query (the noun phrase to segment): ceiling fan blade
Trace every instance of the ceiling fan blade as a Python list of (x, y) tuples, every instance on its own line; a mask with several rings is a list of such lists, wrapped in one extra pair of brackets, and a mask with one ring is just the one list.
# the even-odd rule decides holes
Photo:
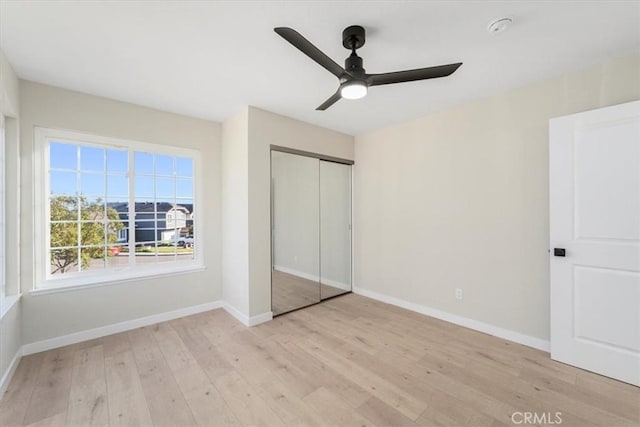
[(295, 30), (287, 27), (276, 27), (274, 31), (313, 60), (320, 65), (339, 78), (347, 74), (346, 70), (330, 58)]
[(459, 68), (463, 63), (455, 63), (451, 64), (417, 69), (402, 71), (377, 74), (371, 74), (367, 75), (367, 79), (369, 86), (373, 86), (397, 83), (421, 80), (437, 78), (449, 76)]
[(341, 99), (341, 95), (339, 90), (335, 93), (322, 104), (318, 107), (315, 109), (319, 111), (323, 111), (325, 110)]

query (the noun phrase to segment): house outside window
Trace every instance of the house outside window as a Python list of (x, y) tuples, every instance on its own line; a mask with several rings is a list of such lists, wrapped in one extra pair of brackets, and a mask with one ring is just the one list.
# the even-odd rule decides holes
[(134, 277), (141, 277), (201, 267), (201, 248), (197, 238), (201, 224), (194, 224), (199, 172), (199, 153), (193, 150), (101, 137), (51, 129), (36, 128), (37, 161), (42, 163), (36, 170), (41, 172), (37, 178), (39, 183), (36, 238), (42, 250), (36, 256), (37, 271), (36, 288), (46, 288), (82, 285)]

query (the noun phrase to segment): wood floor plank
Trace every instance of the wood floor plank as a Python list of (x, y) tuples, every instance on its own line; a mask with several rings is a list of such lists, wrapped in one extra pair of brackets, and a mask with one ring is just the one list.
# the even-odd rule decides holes
[(13, 378), (0, 402), (0, 425), (9, 427), (14, 426), (21, 426), (26, 413), (31, 396), (37, 384), (44, 353), (42, 353), (23, 357), (15, 371)]
[(235, 415), (243, 425), (260, 426), (272, 426), (281, 425), (284, 423), (269, 406), (259, 395), (253, 387), (235, 370), (217, 379), (215, 383), (216, 388)]
[(394, 409), (376, 397), (374, 396), (369, 399), (359, 407), (357, 408), (357, 412), (366, 418), (375, 425), (382, 426), (413, 427), (418, 426), (415, 422)]
[(213, 424), (217, 426), (240, 426), (241, 423), (233, 413), (223, 398), (204, 371), (199, 365), (191, 365), (174, 372), (174, 376), (193, 414), (197, 424), (201, 426), (207, 426)]
[(91, 347), (79, 349), (75, 354), (69, 397), (69, 404), (67, 412), (66, 423), (73, 426), (107, 426), (109, 422), (104, 360), (103, 348), (101, 344)]
[(374, 424), (347, 405), (339, 396), (322, 387), (304, 398), (304, 401), (316, 411), (325, 417), (327, 425), (340, 426), (355, 426), (360, 427), (373, 426)]
[(158, 426), (195, 425), (195, 420), (189, 407), (169, 367), (162, 354), (161, 350), (151, 332), (154, 327), (141, 328), (129, 336), (132, 341), (133, 352), (140, 378), (141, 385), (146, 399), (153, 424)]
[(66, 421), (67, 413), (65, 410), (65, 412), (59, 413), (35, 422), (27, 425), (29, 427), (59, 427), (67, 425)]
[(354, 409), (358, 407), (372, 396), (369, 392), (359, 385), (330, 368), (317, 359), (309, 356), (309, 353), (295, 345), (299, 338), (294, 338), (287, 336), (274, 336), (274, 339), (278, 341), (285, 350), (284, 357), (288, 359), (292, 364), (298, 366), (305, 374), (304, 379), (316, 389), (322, 387), (331, 392), (337, 395)]
[(108, 392), (109, 422), (111, 426), (134, 426), (151, 425), (152, 421), (151, 417), (141, 383), (139, 374), (132, 351), (128, 350), (114, 354), (105, 359), (105, 372)]
[(311, 342), (305, 341), (299, 341), (296, 345), (308, 352), (311, 357), (317, 358), (323, 363), (347, 378), (360, 385), (370, 393), (413, 420), (415, 420), (426, 408), (426, 404), (417, 400), (417, 399), (385, 380), (375, 373), (371, 371), (366, 367), (360, 366), (350, 361), (344, 357), (330, 350), (325, 349)]
[(30, 399), (23, 423), (27, 425), (61, 413), (66, 413), (68, 407), (73, 365), (76, 348), (75, 346), (67, 346), (50, 351), (45, 354), (38, 375), (37, 384), (34, 389)]
[(562, 413), (562, 426), (640, 426), (640, 388), (550, 360), (548, 353), (474, 331), (353, 294), (279, 317), (258, 327), (247, 328), (223, 310), (215, 310), (80, 343), (23, 358), (0, 404), (0, 425), (76, 426), (93, 425), (130, 426), (171, 425), (235, 426), (394, 425), (497, 427), (514, 425), (511, 418), (515, 412)]
[(283, 382), (275, 375), (273, 375), (257, 386), (257, 390), (260, 395), (283, 421), (284, 424), (290, 426), (324, 426), (326, 423), (324, 417), (309, 406), (302, 400), (307, 394), (297, 393), (289, 382)]

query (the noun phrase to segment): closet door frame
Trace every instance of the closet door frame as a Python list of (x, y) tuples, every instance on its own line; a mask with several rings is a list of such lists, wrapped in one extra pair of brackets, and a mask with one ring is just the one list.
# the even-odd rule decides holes
[[(274, 252), (274, 241), (273, 237), (274, 217), (273, 182), (272, 178), (273, 174), (272, 151), (280, 152), (308, 157), (331, 162), (352, 166), (356, 163), (352, 160), (302, 150), (271, 144), (270, 147), (270, 214), (271, 265), (270, 278), (271, 307), (273, 307), (273, 284)], [(351, 168), (350, 192), (351, 196), (350, 204), (351, 220), (350, 238), (351, 246), (350, 250), (351, 255), (350, 259), (351, 269), (351, 291), (331, 297), (323, 299), (322, 298), (317, 302), (285, 312), (279, 314), (274, 316), (275, 317), (302, 309), (321, 303), (330, 299), (344, 295), (353, 292), (353, 274), (354, 276), (353, 261), (353, 190), (353, 168)], [(319, 282), (319, 291), (321, 286)]]

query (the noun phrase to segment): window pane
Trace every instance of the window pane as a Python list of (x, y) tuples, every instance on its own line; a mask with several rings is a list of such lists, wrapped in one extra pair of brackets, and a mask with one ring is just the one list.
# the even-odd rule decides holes
[(95, 171), (104, 172), (105, 168), (105, 150), (101, 148), (81, 146), (80, 149), (80, 162), (81, 170), (88, 171)]
[(167, 235), (169, 232), (173, 233), (175, 229), (179, 229), (186, 226), (186, 215), (185, 211), (181, 208), (176, 206), (172, 206), (164, 215), (164, 221), (163, 228), (170, 231), (167, 232)]
[(77, 147), (76, 145), (53, 142), (49, 145), (50, 151), (50, 158), (49, 160), (50, 168), (55, 169), (66, 169), (77, 170)]
[(136, 265), (143, 265), (154, 264), (156, 261), (156, 256), (155, 241), (148, 241), (146, 242), (141, 242), (140, 244), (136, 244), (135, 253), (135, 259)]
[(50, 274), (61, 274), (73, 272), (77, 272), (79, 267), (78, 258), (79, 253), (77, 248), (70, 249), (51, 250), (50, 259)]
[(174, 178), (164, 178), (158, 177), (160, 178), (156, 178), (156, 197), (161, 198), (174, 197), (175, 192), (174, 185)]
[(157, 262), (174, 262), (176, 259), (176, 252), (177, 248), (175, 242), (157, 242), (157, 248), (156, 246), (157, 256)]
[(77, 221), (78, 219), (78, 198), (75, 196), (55, 196), (50, 198), (50, 220), (55, 221), (70, 221), (68, 220)]
[(135, 174), (153, 174), (154, 172), (153, 155), (149, 153), (141, 152), (135, 152), (134, 154), (135, 170)]
[(155, 215), (156, 205), (154, 202), (144, 201), (136, 201), (134, 209), (135, 211), (135, 219), (141, 221), (155, 221)]
[(160, 155), (156, 155), (156, 175), (167, 175), (172, 176), (174, 172), (174, 159), (172, 156)]
[(177, 252), (177, 261), (188, 261), (194, 259), (194, 246), (193, 239), (187, 239), (188, 243), (181, 245), (179, 241)]
[(59, 223), (55, 222), (50, 224), (50, 248), (75, 247), (78, 245), (78, 222), (61, 222)]
[(189, 177), (193, 177), (193, 163), (192, 159), (188, 158), (180, 157), (176, 157), (176, 173), (178, 176)]
[(80, 177), (81, 185), (81, 194), (86, 195), (96, 195), (105, 196), (105, 178), (104, 174), (82, 173)]
[(126, 198), (129, 193), (129, 184), (127, 176), (117, 175), (107, 175), (107, 196), (111, 197), (116, 196), (122, 196)]
[(129, 265), (129, 251), (127, 245), (113, 245), (108, 247), (107, 251), (107, 255), (106, 262), (107, 267), (123, 267)]
[(185, 213), (185, 218), (187, 222), (192, 219), (193, 207), (192, 199), (182, 199), (184, 200), (179, 200), (176, 206), (183, 210)]
[(115, 218), (114, 213), (116, 213), (119, 218), (124, 220), (128, 219), (128, 206), (129, 206), (128, 202), (124, 201), (120, 198), (107, 198), (107, 206), (108, 210), (107, 213), (109, 218)]
[(175, 228), (171, 227), (166, 228), (158, 230), (159, 242), (168, 244), (175, 245), (179, 236), (179, 230)]
[(147, 220), (135, 221), (135, 238), (136, 244), (139, 244), (151, 242), (155, 242), (156, 238), (155, 222), (152, 216), (151, 218)]
[(107, 237), (107, 244), (122, 243), (126, 243), (128, 240), (128, 222), (124, 221), (110, 219), (107, 223), (106, 229)]
[(153, 177), (136, 176), (134, 184), (135, 186), (135, 197), (154, 197), (154, 181)]
[[(157, 197), (156, 202), (159, 206), (158, 210), (167, 211), (170, 209), (172, 209), (175, 204), (175, 200), (172, 196), (168, 198), (158, 198)], [(164, 208), (161, 207), (164, 206)]]
[(128, 152), (119, 150), (106, 150), (107, 162), (107, 171), (110, 173), (128, 173)]
[(62, 195), (75, 195), (78, 193), (77, 174), (74, 172), (64, 172), (52, 171), (50, 174), (50, 190), (51, 194)]
[(105, 258), (106, 254), (105, 247), (101, 246), (102, 247), (92, 247), (86, 248), (84, 247), (80, 249), (80, 256), (82, 264), (80, 268), (84, 271), (91, 270), (100, 270), (105, 268)]
[(176, 179), (176, 194), (177, 198), (193, 198), (193, 181), (190, 179)]
[(84, 222), (80, 224), (81, 240), (81, 246), (97, 246), (105, 244), (105, 226), (104, 222)]
[(100, 221), (104, 220), (105, 214), (105, 203), (103, 199), (99, 197), (81, 197), (80, 215), (80, 219), (86, 221)]

